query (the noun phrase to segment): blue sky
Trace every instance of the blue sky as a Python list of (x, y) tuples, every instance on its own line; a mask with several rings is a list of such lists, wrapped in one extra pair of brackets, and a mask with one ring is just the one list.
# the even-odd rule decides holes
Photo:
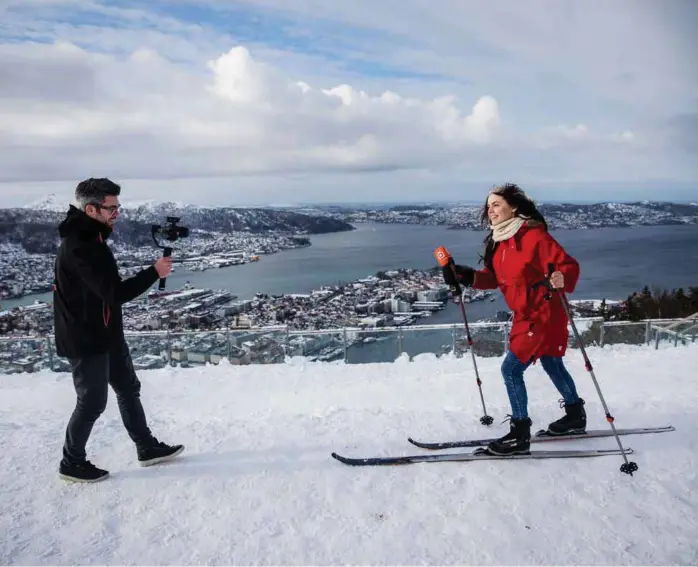
[(620, 0), (491, 2), (460, 0), (416, 0), (329, 2), (322, 0), (207, 0), (197, 1), (5, 0), (0, 8), (0, 206), (11, 206), (54, 191), (68, 198), (78, 180), (91, 176), (110, 176), (139, 198), (188, 200), (192, 202), (234, 204), (370, 201), (479, 200), (492, 184), (515, 180), (541, 201), (657, 199), (698, 200), (698, 70), (691, 54), (697, 52), (698, 3), (687, 0)]

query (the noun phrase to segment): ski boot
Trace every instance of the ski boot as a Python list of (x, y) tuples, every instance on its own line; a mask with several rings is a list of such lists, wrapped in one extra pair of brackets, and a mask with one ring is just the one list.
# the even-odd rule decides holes
[(553, 435), (563, 435), (582, 434), (586, 432), (586, 414), (584, 408), (585, 401), (580, 398), (578, 402), (574, 404), (566, 404), (561, 399), (560, 406), (564, 408), (566, 413), (563, 417), (556, 421), (549, 424), (548, 429), (548, 434)]
[(487, 452), (494, 455), (503, 456), (519, 454), (528, 454), (530, 451), (531, 428), (532, 422), (529, 417), (522, 420), (510, 420), (510, 432), (506, 435), (488, 444), (487, 448)]

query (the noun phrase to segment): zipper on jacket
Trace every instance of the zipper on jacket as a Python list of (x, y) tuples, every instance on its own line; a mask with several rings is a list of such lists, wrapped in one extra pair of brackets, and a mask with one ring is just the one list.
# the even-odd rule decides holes
[(88, 320), (87, 297), (87, 292), (83, 287), (81, 297), (82, 297), (82, 301), (83, 323), (87, 323), (89, 319)]
[[(102, 301), (102, 315), (105, 328), (108, 328), (108, 324), (110, 319), (110, 309), (106, 302)], [(97, 237), (98, 242), (103, 243), (105, 242), (100, 231)]]

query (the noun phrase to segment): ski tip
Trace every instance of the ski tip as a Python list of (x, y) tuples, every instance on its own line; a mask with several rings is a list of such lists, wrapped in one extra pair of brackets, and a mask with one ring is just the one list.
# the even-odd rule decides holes
[(330, 455), (338, 461), (344, 464), (354, 466), (362, 466), (370, 463), (371, 459), (355, 458), (349, 457), (345, 457), (334, 452)]
[(438, 443), (422, 442), (408, 437), (408, 441), (413, 445), (419, 448), (432, 450), (448, 448), (451, 445), (448, 443)]
[(345, 457), (336, 453), (337, 452), (331, 452), (331, 457), (344, 464), (356, 464), (356, 459)]

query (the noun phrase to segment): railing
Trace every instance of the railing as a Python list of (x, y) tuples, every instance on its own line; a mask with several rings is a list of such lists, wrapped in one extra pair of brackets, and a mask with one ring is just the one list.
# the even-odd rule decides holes
[[(280, 326), (197, 332), (139, 332), (125, 333), (136, 369), (215, 364), (225, 361), (231, 364), (267, 364), (282, 363), (290, 357), (303, 357), (309, 360), (326, 361), (342, 361), (349, 364), (376, 362), (392, 362), (403, 356), (413, 357), (424, 354), (463, 356), (468, 348), (463, 324), (440, 324), (364, 329), (351, 327), (319, 330), (292, 330), (285, 326)], [(692, 328), (682, 334), (669, 324), (680, 320), (656, 319), (636, 322), (624, 321), (605, 321), (601, 318), (576, 318), (575, 322), (585, 346), (602, 346), (615, 344), (652, 345), (656, 348), (661, 344), (679, 346), (695, 341), (698, 330)], [(58, 372), (70, 371), (66, 360), (56, 356), (54, 337), (50, 336), (0, 337), (0, 374), (52, 370)], [(474, 322), (469, 325), (475, 354), (482, 357), (500, 357), (506, 350), (511, 323)], [(570, 333), (569, 348), (577, 348), (574, 336)]]
[(686, 340), (687, 337), (694, 337), (698, 330), (698, 312), (681, 319), (675, 319), (668, 323), (653, 323), (653, 327), (657, 330), (656, 339), (657, 346), (661, 335), (668, 335), (674, 338), (676, 344), (680, 340)]

